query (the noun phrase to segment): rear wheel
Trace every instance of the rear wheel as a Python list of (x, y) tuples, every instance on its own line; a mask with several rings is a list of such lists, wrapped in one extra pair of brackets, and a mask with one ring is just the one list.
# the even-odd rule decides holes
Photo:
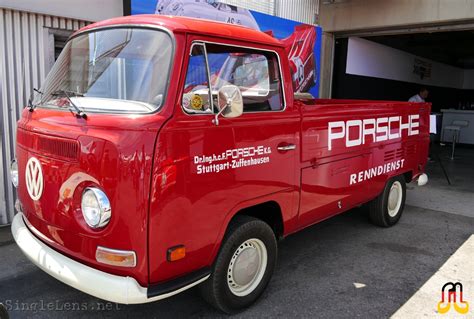
[(214, 265), (212, 274), (209, 279), (200, 285), (201, 294), (205, 300), (218, 309), (226, 313), (235, 313), (253, 304), (263, 292), (271, 278), (275, 267), (277, 256), (277, 244), (274, 232), (269, 225), (258, 219), (246, 216), (239, 216), (232, 221)]
[(395, 225), (401, 217), (404, 208), (406, 197), (406, 184), (403, 176), (397, 176), (389, 180), (386, 185), (383, 192), (369, 204), (369, 217), (372, 223), (379, 226), (388, 227)]

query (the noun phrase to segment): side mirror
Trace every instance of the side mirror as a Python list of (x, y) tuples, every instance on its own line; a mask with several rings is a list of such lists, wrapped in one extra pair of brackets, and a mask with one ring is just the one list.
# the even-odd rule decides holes
[(214, 120), (214, 124), (219, 125), (219, 116), (221, 115), (226, 118), (233, 118), (242, 115), (243, 111), (243, 100), (242, 95), (240, 90), (237, 86), (233, 85), (226, 85), (222, 86), (218, 92), (217, 100), (218, 108), (219, 112), (215, 116)]

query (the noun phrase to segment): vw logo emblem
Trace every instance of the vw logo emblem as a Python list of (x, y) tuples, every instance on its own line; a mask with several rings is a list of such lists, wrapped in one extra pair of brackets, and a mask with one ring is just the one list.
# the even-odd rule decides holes
[(30, 196), (34, 200), (40, 200), (43, 190), (43, 175), (41, 165), (38, 159), (32, 156), (27, 162), (25, 175), (26, 181), (27, 190)]

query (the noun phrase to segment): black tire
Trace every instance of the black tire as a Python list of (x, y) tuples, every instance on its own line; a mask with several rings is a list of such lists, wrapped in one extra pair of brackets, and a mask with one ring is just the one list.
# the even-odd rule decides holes
[[(401, 217), (405, 205), (406, 195), (406, 184), (404, 176), (397, 176), (390, 179), (386, 184), (383, 192), (376, 198), (369, 203), (369, 218), (372, 223), (378, 226), (385, 227), (390, 227), (394, 225), (398, 222)], [(390, 215), (389, 212), (389, 196), (391, 188), (395, 184), (401, 186), (401, 197), (402, 195), (400, 206), (396, 205), (395, 208), (398, 207), (398, 209), (394, 209)]]
[[(211, 277), (199, 286), (202, 297), (209, 303), (222, 312), (229, 314), (234, 314), (250, 306), (258, 299), (265, 289), (271, 278), (276, 264), (277, 256), (277, 243), (275, 235), (271, 227), (266, 223), (261, 220), (247, 216), (237, 216), (230, 224), (218, 255), (212, 268)], [(243, 296), (237, 296), (231, 290), (228, 283), (228, 269), (231, 261), (238, 248), (242, 248), (242, 244), (251, 239), (259, 239), (265, 246), (267, 254), (267, 264), (262, 277), (256, 288), (247, 295)]]

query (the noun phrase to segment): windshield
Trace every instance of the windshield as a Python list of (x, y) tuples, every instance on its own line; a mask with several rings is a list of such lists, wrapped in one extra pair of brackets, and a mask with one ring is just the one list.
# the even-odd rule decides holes
[[(164, 96), (167, 86), (172, 53), (172, 42), (170, 36), (163, 31), (139, 28), (119, 28), (101, 30), (80, 35), (70, 40), (65, 47), (36, 97), (33, 103), (41, 107), (69, 108), (73, 102), (79, 108), (85, 111), (124, 113), (147, 113), (158, 109), (164, 101)], [(65, 100), (65, 93), (70, 99)]]

